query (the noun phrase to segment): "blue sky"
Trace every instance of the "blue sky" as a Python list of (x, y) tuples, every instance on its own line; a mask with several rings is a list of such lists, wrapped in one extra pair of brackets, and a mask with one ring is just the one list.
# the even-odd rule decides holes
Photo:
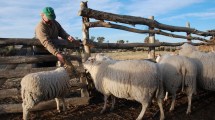
[[(186, 26), (186, 22), (190, 22), (192, 28), (204, 31), (212, 29), (215, 29), (215, 0), (153, 0), (88, 0), (88, 7), (94, 9), (102, 11), (109, 12), (117, 14), (137, 16), (147, 18), (150, 16), (154, 16), (157, 21), (161, 23), (176, 26)], [(35, 27), (40, 20), (41, 20), (40, 15), (41, 12), (44, 7), (49, 6), (53, 7), (57, 16), (56, 20), (60, 23), (67, 32), (74, 37), (82, 38), (82, 34), (81, 30), (82, 28), (81, 17), (77, 15), (80, 8), (80, 2), (83, 0), (0, 0), (0, 38), (34, 38), (34, 33)], [(148, 34), (142, 34), (132, 33), (125, 31), (106, 28), (91, 28), (90, 31), (90, 36), (101, 37), (101, 36), (105, 37), (105, 41), (114, 42), (121, 39), (126, 40), (130, 42), (142, 42), (147, 35)], [(163, 42), (182, 42), (187, 40), (173, 38), (156, 35), (156, 39), (158, 39)], [(148, 29), (148, 27), (144, 25), (137, 25), (136, 28), (141, 29)], [(185, 35), (185, 33), (177, 33), (175, 34)]]

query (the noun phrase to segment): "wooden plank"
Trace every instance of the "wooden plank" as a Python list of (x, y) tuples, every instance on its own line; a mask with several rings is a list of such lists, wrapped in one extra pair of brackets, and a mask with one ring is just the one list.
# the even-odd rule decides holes
[[(0, 71), (0, 78), (8, 78), (6, 79), (13, 78), (19, 78), (23, 77), (28, 74), (31, 73), (39, 72), (44, 71), (48, 71), (56, 69), (56, 67), (45, 67), (43, 68), (33, 68), (29, 69), (17, 70), (4, 70)], [(82, 67), (78, 67), (77, 65), (76, 70), (80, 73), (81, 73), (85, 72), (83, 68)]]
[(95, 21), (97, 22), (86, 22), (85, 24), (86, 26), (91, 28), (96, 27), (102, 27), (111, 28), (123, 30), (127, 31), (132, 32), (143, 34), (149, 33), (151, 34), (155, 33), (153, 34), (158, 34), (174, 38), (178, 38), (187, 39), (198, 40), (206, 42), (209, 42), (209, 40), (199, 37), (191, 36), (186, 36), (178, 35), (170, 33), (165, 32), (161, 30), (142, 30), (129, 27), (121, 25), (114, 24), (109, 22), (99, 21)]
[(4, 98), (11, 97), (16, 98), (20, 96), (20, 92), (17, 88), (14, 88), (10, 89), (6, 89), (0, 90), (0, 98)]
[[(33, 56), (12, 56), (4, 57), (0, 57), (0, 64), (20, 64), (27, 63), (27, 64), (31, 63), (46, 62), (56, 61), (58, 60), (56, 56), (50, 55), (37, 55)], [(67, 57), (71, 60), (74, 60), (81, 61), (81, 58), (77, 56), (73, 55), (69, 55), (71, 56), (65, 56)]]
[[(180, 46), (184, 44), (185, 43), (187, 42), (171, 43), (162, 42), (154, 43), (128, 43), (124, 44), (114, 43), (103, 43), (93, 42), (87, 41), (89, 42), (85, 44), (87, 44), (94, 47), (94, 48), (107, 49), (133, 49), (135, 47), (153, 47), (168, 46)], [(215, 45), (212, 43), (190, 43), (195, 46), (202, 45)]]
[(167, 30), (173, 32), (188, 32), (194, 34), (205, 36), (211, 36), (215, 35), (215, 33), (211, 32), (205, 32), (197, 30), (193, 28), (181, 27), (177, 26), (173, 26), (160, 23), (159, 22), (155, 20), (151, 20), (146, 18), (141, 17), (137, 17), (126, 15), (122, 15), (110, 13), (101, 11), (95, 10), (88, 8), (84, 8), (79, 11), (79, 15), (84, 17), (93, 18), (99, 20), (105, 20), (117, 22), (133, 25), (139, 24), (146, 25), (150, 27), (152, 27), (160, 29)]
[[(21, 113), (23, 112), (22, 107), (22, 105), (20, 104), (3, 104), (1, 105), (0, 106), (0, 114), (15, 113)], [(73, 98), (66, 98), (66, 100), (65, 100), (67, 104), (67, 106), (72, 106), (83, 105), (87, 105), (89, 103), (89, 99), (91, 98), (87, 97), (75, 97)], [(42, 102), (37, 105), (32, 109), (30, 110), (33, 111), (38, 111), (52, 109), (56, 109), (56, 104), (55, 100), (52, 100), (48, 101)]]
[[(16, 88), (11, 88), (13, 89), (6, 89), (0, 90), (0, 98), (5, 98), (9, 97), (16, 98), (21, 97), (21, 91)], [(87, 85), (83, 83), (77, 83), (75, 84), (71, 84), (70, 86), (70, 90), (75, 90), (85, 88), (87, 88)]]
[[(19, 45), (34, 46), (32, 45), (38, 46), (42, 46), (42, 45), (39, 41), (38, 39), (22, 38), (0, 38), (0, 46), (11, 45)], [(53, 43), (57, 45), (57, 47), (64, 48), (68, 48), (72, 49), (80, 47), (73, 44), (74, 43), (69, 42), (66, 40), (53, 39)]]

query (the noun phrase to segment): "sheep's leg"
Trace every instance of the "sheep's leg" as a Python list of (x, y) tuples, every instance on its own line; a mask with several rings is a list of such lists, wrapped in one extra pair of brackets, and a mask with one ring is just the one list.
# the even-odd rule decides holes
[(62, 100), (63, 106), (63, 111), (66, 111), (66, 103), (64, 98), (60, 99)]
[(58, 98), (55, 98), (56, 103), (57, 107), (57, 111), (60, 112), (61, 112), (60, 109), (60, 102)]
[(171, 106), (169, 111), (171, 111), (169, 112), (173, 111), (175, 106), (173, 105), (175, 105), (176, 93), (172, 94), (172, 101)]
[[(165, 116), (164, 117), (164, 112), (162, 103), (162, 99), (158, 98), (157, 102), (160, 110), (160, 120), (164, 120)], [(168, 93), (167, 91), (166, 93)]]
[(166, 92), (165, 96), (164, 101), (167, 101), (168, 97), (168, 92)]
[(135, 120), (142, 120), (143, 117), (146, 110), (146, 108), (147, 108), (149, 103), (147, 102), (143, 102), (141, 103), (142, 105), (142, 109), (137, 119)]
[(111, 94), (112, 105), (110, 111), (113, 111), (114, 109), (114, 108), (116, 101), (115, 97), (112, 95)]
[(100, 113), (102, 113), (100, 114), (104, 113), (107, 107), (107, 100), (109, 96), (108, 95), (104, 95), (104, 104), (103, 108)]
[(29, 109), (27, 109), (25, 105), (23, 104), (25, 103), (22, 103), (23, 113), (23, 120), (27, 120), (28, 118), (29, 113)]
[(191, 104), (192, 98), (192, 94), (189, 94), (187, 95), (188, 99), (188, 107), (186, 113), (187, 114), (191, 113)]
[(37, 102), (33, 100), (32, 96), (31, 95), (26, 93), (27, 94), (21, 93), (24, 94), (24, 97), (22, 98), (23, 100), (22, 106), (23, 110), (23, 118), (24, 120), (28, 120), (29, 112), (30, 109), (34, 107), (35, 104), (37, 104)]

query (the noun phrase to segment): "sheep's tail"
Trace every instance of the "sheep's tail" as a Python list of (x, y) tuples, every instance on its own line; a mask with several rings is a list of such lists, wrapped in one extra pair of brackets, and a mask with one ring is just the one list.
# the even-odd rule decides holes
[(187, 72), (185, 67), (182, 67), (180, 70), (180, 72), (182, 76), (182, 92), (184, 92), (185, 83), (185, 79), (186, 75)]
[(156, 98), (163, 98), (163, 90), (164, 92), (163, 85), (163, 80), (160, 78), (162, 78), (161, 75), (158, 79), (159, 81), (155, 95)]

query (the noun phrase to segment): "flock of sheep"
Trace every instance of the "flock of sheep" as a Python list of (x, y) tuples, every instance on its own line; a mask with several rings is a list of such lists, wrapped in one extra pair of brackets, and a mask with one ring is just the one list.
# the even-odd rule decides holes
[[(188, 98), (188, 107), (186, 112), (188, 115), (191, 111), (191, 102), (193, 94), (197, 94), (197, 90), (200, 89), (215, 91), (215, 53), (204, 53), (199, 51), (193, 46), (189, 44), (182, 45), (178, 55), (167, 55), (161, 56), (157, 59), (157, 63), (145, 60), (114, 60), (102, 54), (99, 54), (94, 57), (91, 57), (83, 64), (85, 69), (89, 72), (93, 80), (96, 89), (104, 95), (104, 105), (101, 114), (106, 110), (108, 97), (111, 96), (112, 103), (111, 110), (114, 110), (115, 101), (115, 97), (128, 99), (129, 100), (135, 100), (142, 104), (142, 110), (137, 118), (138, 120), (142, 119), (146, 110), (153, 98), (156, 98), (160, 111), (160, 120), (165, 119), (162, 103), (164, 96), (164, 92), (172, 94), (172, 103), (170, 109), (170, 111), (174, 110), (174, 105), (177, 91), (180, 90), (186, 93)], [(28, 119), (29, 110), (38, 103), (45, 100), (55, 99), (57, 104), (57, 110), (60, 111), (59, 106), (59, 100), (63, 101), (63, 110), (65, 110), (65, 103), (64, 98), (69, 89), (68, 82), (70, 79), (67, 71), (71, 71), (69, 67), (60, 67), (53, 71), (34, 73), (29, 74), (24, 77), (21, 82), (21, 93), (23, 101), (22, 105), (23, 107), (23, 118), (24, 120)]]

